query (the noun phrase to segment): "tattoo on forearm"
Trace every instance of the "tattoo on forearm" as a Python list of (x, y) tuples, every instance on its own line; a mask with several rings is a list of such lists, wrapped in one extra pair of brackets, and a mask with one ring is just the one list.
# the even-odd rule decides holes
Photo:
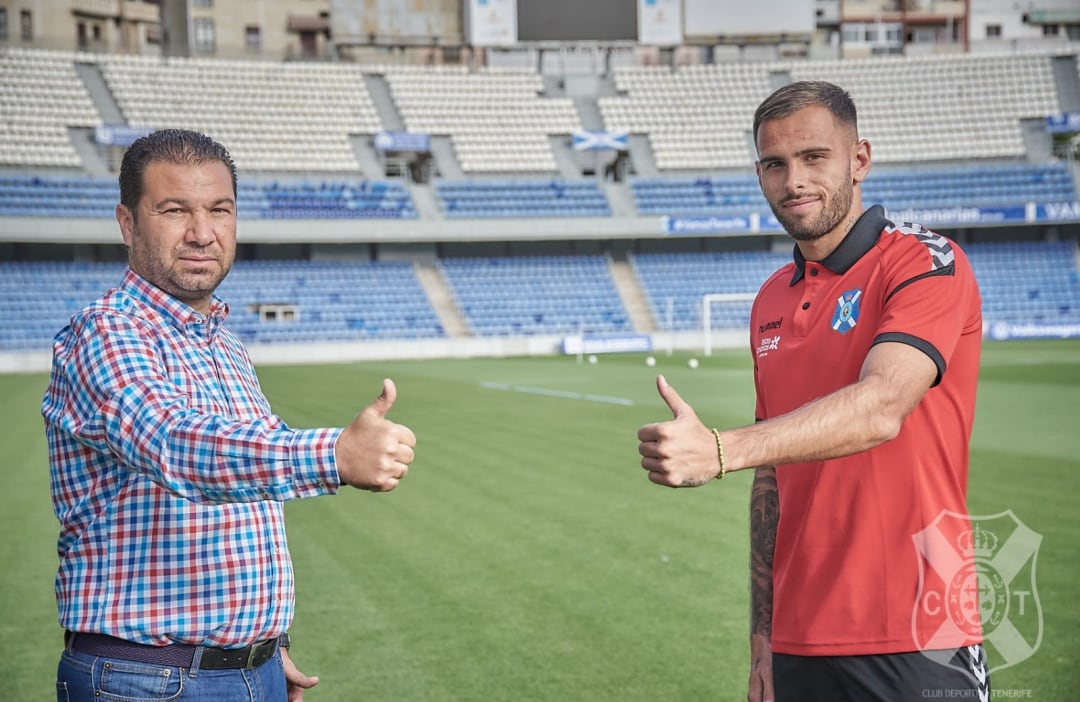
[(756, 468), (750, 499), (750, 555), (751, 633), (771, 636), (773, 600), (773, 562), (779, 516), (778, 491), (774, 466)]

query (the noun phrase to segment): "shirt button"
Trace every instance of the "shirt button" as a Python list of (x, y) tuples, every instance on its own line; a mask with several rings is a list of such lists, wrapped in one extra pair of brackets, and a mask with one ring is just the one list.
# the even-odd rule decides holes
[(802, 304), (802, 308), (803, 310), (807, 310), (811, 307), (810, 302), (805, 302)]
[(816, 267), (812, 267), (809, 272), (812, 277), (817, 276), (819, 271)]

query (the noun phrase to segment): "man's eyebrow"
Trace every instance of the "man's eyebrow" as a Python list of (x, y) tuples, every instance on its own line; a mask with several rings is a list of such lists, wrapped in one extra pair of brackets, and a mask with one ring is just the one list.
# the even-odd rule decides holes
[(802, 156), (810, 153), (831, 152), (833, 151), (833, 148), (829, 146), (813, 146), (801, 150), (796, 153), (796, 156)]
[[(794, 157), (796, 158), (813, 153), (831, 152), (833, 151), (832, 147), (826, 146), (811, 146), (795, 152)], [(759, 156), (758, 163), (784, 161), (786, 157), (769, 155)]]
[[(168, 197), (154, 204), (154, 209), (161, 210), (173, 205), (183, 207), (190, 207), (192, 202), (184, 198)], [(216, 207), (225, 204), (235, 206), (235, 202), (233, 198), (229, 197), (224, 197), (213, 202), (212, 207)]]

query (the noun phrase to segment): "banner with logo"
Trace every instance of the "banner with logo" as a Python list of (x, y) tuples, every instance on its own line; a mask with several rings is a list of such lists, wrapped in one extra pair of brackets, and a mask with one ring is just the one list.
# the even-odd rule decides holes
[(578, 151), (593, 150), (607, 150), (628, 151), (628, 145), (629, 133), (625, 131), (583, 130), (578, 130), (572, 133), (572, 143), (573, 149)]
[[(887, 216), (898, 224), (909, 222), (940, 228), (954, 227), (1050, 223), (1071, 223), (1080, 222), (1080, 202), (1030, 202), (1025, 205), (994, 207), (962, 207), (886, 209)], [(669, 216), (661, 217), (661, 233), (673, 235), (698, 235), (711, 234), (772, 232), (784, 230), (772, 212), (751, 212), (728, 215)]]
[(1080, 132), (1080, 112), (1069, 112), (1046, 116), (1046, 131), (1052, 134), (1060, 134)]
[(100, 145), (128, 147), (137, 139), (149, 133), (152, 129), (148, 127), (136, 127), (124, 125), (105, 125), (95, 126), (95, 142)]
[(582, 334), (566, 336), (563, 340), (563, 353), (567, 355), (606, 353), (645, 352), (652, 350), (652, 337), (647, 334)]
[(464, 6), (466, 18), (466, 41), (473, 46), (510, 46), (517, 43), (518, 37), (516, 0), (468, 0)]
[(425, 133), (417, 133), (398, 131), (383, 131), (374, 135), (373, 144), (377, 151), (397, 151), (430, 152), (430, 135)]
[(682, 18), (682, 0), (638, 0), (638, 41), (642, 44), (658, 46), (676, 46), (682, 44), (683, 39)]

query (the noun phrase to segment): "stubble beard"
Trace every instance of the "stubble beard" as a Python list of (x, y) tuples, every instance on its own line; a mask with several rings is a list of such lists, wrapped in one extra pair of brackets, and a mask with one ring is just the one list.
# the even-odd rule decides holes
[(149, 282), (175, 298), (189, 304), (208, 299), (214, 292), (231, 269), (232, 262), (220, 255), (194, 269), (181, 270), (179, 263), (181, 255), (186, 252), (176, 251), (170, 260), (143, 250), (137, 245), (132, 248), (131, 259), (133, 270)]
[[(792, 238), (797, 241), (812, 241), (818, 239), (835, 230), (848, 215), (854, 199), (853, 186), (837, 189), (828, 201), (827, 206), (814, 218), (807, 220), (798, 219), (787, 216), (779, 205), (770, 202), (770, 206), (777, 219)], [(850, 176), (846, 182), (850, 183)]]

